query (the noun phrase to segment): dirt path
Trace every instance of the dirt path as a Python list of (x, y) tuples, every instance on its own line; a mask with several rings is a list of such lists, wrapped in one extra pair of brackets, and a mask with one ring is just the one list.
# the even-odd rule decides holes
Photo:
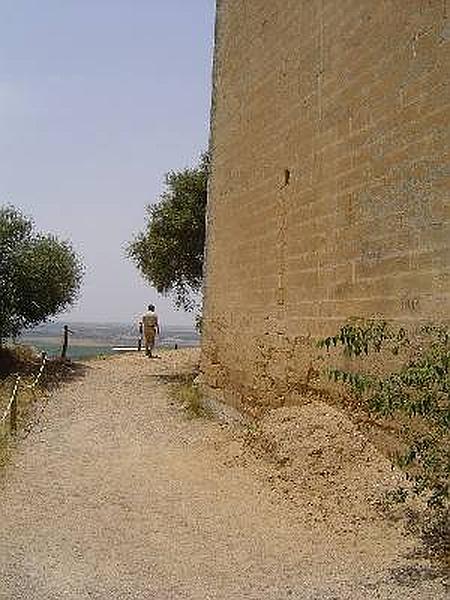
[(397, 531), (379, 521), (338, 533), (332, 528), (294, 510), (292, 503), (275, 492), (259, 472), (265, 467), (247, 456), (240, 442), (229, 429), (205, 419), (188, 420), (182, 410), (168, 399), (167, 386), (159, 377), (192, 368), (193, 352), (181, 350), (151, 361), (139, 356), (126, 356), (90, 363), (87, 376), (62, 387), (52, 398), (39, 424), (20, 446), (7, 470), (0, 492), (0, 596), (1, 600), (174, 599), (294, 599), (325, 600), (388, 598), (393, 599), (445, 599), (443, 583), (426, 577), (426, 566), (404, 557), (409, 547)]

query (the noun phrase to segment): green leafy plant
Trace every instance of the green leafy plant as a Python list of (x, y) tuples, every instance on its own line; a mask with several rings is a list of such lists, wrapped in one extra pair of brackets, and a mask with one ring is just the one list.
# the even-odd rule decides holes
[[(366, 321), (354, 321), (343, 326), (336, 335), (320, 340), (319, 346), (330, 351), (341, 352), (346, 358), (358, 359), (350, 362), (351, 368), (329, 368), (328, 375), (332, 380), (345, 384), (358, 399), (372, 414), (387, 418), (397, 418), (402, 424), (402, 440), (407, 450), (396, 455), (395, 460), (404, 471), (411, 484), (411, 493), (425, 498), (429, 507), (435, 511), (433, 519), (438, 515), (448, 515), (450, 506), (450, 332), (445, 325), (427, 325), (420, 327), (411, 337), (404, 328), (396, 327), (381, 319), (371, 319)], [(397, 357), (394, 368), (387, 368), (383, 373), (371, 372), (371, 361), (367, 359), (372, 352), (384, 354), (388, 365), (392, 363), (392, 356)], [(440, 516), (439, 527), (435, 530), (444, 531), (446, 536), (450, 536), (450, 523), (446, 529), (442, 525), (443, 521)]]
[(368, 320), (354, 319), (350, 322), (342, 326), (336, 335), (319, 340), (318, 346), (328, 350), (332, 347), (341, 347), (345, 356), (352, 357), (367, 356), (371, 350), (379, 353), (389, 343), (391, 353), (397, 355), (402, 346), (409, 343), (406, 330), (402, 327), (395, 331), (386, 320), (380, 319), (372, 319)]

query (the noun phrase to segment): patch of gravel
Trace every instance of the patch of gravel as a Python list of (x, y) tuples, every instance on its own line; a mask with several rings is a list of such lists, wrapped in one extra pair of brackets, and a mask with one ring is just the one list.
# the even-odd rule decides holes
[[(199, 356), (194, 349), (161, 353), (161, 358), (150, 360), (132, 354), (88, 363), (85, 377), (62, 386), (52, 397), (39, 424), (20, 445), (7, 469), (0, 491), (0, 600), (212, 599), (299, 600), (388, 599), (446, 599), (445, 584), (430, 571), (430, 564), (405, 557), (411, 546), (398, 530), (380, 520), (367, 520), (357, 525), (348, 518), (354, 511), (338, 509), (363, 502), (360, 490), (364, 476), (380, 481), (390, 472), (382, 461), (375, 469), (371, 450), (325, 407), (309, 405), (305, 413), (274, 412), (262, 426), (266, 438), (276, 438), (276, 447), (268, 449), (278, 457), (271, 463), (255, 456), (237, 433), (208, 419), (189, 419), (169, 395), (167, 384), (181, 373), (190, 373)], [(289, 495), (280, 494), (269, 478), (283, 470), (302, 483), (296, 487), (287, 477), (285, 484)], [(302, 439), (295, 461), (287, 452), (298, 439)], [(351, 464), (362, 473), (356, 478), (347, 467)], [(325, 485), (317, 483), (322, 471), (327, 472)], [(293, 503), (290, 495), (302, 499)], [(337, 523), (340, 512), (343, 528)]]

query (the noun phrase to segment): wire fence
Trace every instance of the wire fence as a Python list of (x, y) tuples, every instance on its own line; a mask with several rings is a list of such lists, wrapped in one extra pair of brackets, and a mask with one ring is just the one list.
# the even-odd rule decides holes
[(17, 374), (11, 396), (0, 420), (0, 425), (2, 430), (6, 422), (9, 422), (10, 433), (15, 433), (17, 429), (18, 401), (20, 390), (34, 390), (39, 383), (44, 372), (48, 360), (47, 355), (44, 351), (41, 356), (41, 364), (38, 372), (31, 383), (26, 384), (22, 382), (22, 376)]

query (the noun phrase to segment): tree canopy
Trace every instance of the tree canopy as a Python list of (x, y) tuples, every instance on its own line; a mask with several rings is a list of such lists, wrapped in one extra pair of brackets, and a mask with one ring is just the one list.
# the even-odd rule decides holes
[(190, 311), (196, 306), (195, 298), (202, 286), (205, 237), (205, 219), (209, 165), (208, 154), (203, 154), (197, 167), (168, 172), (165, 177), (166, 188), (157, 203), (148, 206), (145, 227), (128, 246), (128, 255), (134, 262), (145, 279), (160, 293), (174, 295), (176, 305)]
[(2, 206), (0, 210), (0, 341), (11, 336), (17, 336), (22, 330), (36, 325), (61, 312), (73, 304), (77, 298), (81, 284), (83, 272), (82, 264), (69, 242), (60, 240), (53, 235), (36, 232), (32, 221), (15, 208), (10, 206)]

